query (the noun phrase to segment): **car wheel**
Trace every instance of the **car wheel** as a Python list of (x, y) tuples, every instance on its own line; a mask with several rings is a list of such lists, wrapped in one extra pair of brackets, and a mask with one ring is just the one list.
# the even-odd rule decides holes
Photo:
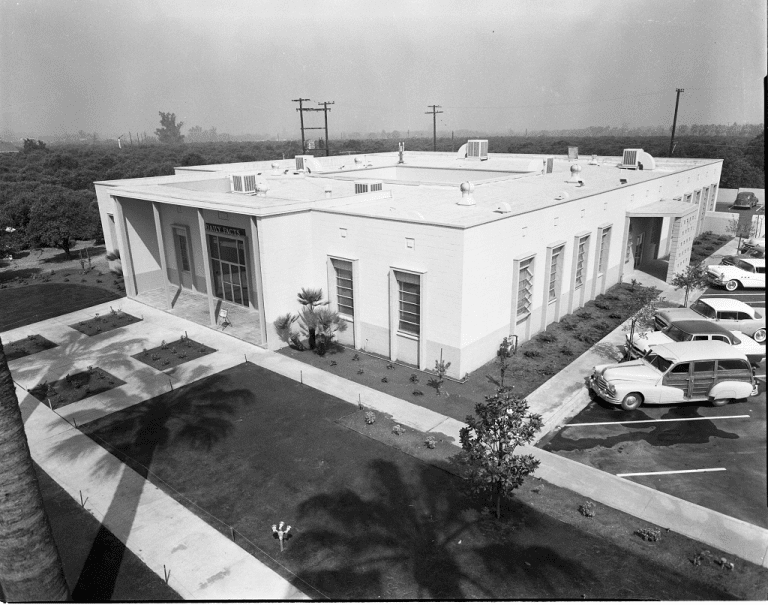
[(762, 329), (758, 329), (753, 335), (753, 339), (757, 342), (760, 343), (764, 343), (766, 340), (766, 329), (764, 328), (760, 328)]
[(643, 400), (643, 396), (638, 393), (629, 393), (624, 397), (622, 401), (621, 406), (624, 410), (631, 411), (636, 409), (642, 404)]
[(740, 284), (737, 280), (729, 280), (725, 285), (725, 289), (730, 292), (737, 290)]
[(721, 407), (726, 405), (732, 402), (733, 400), (734, 399), (726, 398), (721, 398), (719, 399), (715, 399), (712, 401), (712, 405), (716, 407)]

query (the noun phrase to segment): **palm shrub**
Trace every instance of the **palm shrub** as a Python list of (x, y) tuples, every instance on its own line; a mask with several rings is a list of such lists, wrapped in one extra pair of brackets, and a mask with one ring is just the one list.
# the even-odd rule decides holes
[(302, 288), (297, 297), (298, 302), (302, 305), (302, 309), (299, 314), (299, 318), (302, 328), (307, 334), (309, 347), (312, 351), (316, 345), (317, 322), (316, 311), (321, 306), (328, 305), (323, 300), (323, 294), (322, 289)]
[(300, 340), (299, 335), (292, 330), (292, 326), (296, 321), (298, 317), (296, 314), (288, 313), (278, 317), (273, 323), (274, 326), (279, 338), (288, 344), (299, 350), (304, 350), (304, 347)]
[(313, 316), (315, 323), (316, 336), (320, 338), (317, 344), (317, 351), (322, 356), (333, 341), (336, 333), (345, 331), (348, 326), (347, 322), (339, 316), (339, 313), (331, 310), (326, 307), (322, 307), (313, 311)]

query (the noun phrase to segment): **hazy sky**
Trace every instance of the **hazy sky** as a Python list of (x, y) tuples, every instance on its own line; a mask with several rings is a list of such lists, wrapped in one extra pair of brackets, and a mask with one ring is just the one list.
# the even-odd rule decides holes
[[(679, 124), (763, 121), (763, 79), (766, 74), (766, 0), (410, 0), (239, 1), (89, 0), (0, 0), (0, 128), (36, 136), (84, 130), (111, 137), (128, 131), (152, 133), (159, 124), (158, 111), (173, 111), (188, 127), (196, 125), (231, 133), (298, 133), (297, 97), (336, 102), (329, 116), (330, 133), (431, 129), (428, 104), (442, 105), (437, 128), (493, 131), (574, 128), (595, 125), (671, 125), (676, 87), (686, 89), (681, 98)], [(307, 125), (322, 126), (322, 113), (306, 114)]]

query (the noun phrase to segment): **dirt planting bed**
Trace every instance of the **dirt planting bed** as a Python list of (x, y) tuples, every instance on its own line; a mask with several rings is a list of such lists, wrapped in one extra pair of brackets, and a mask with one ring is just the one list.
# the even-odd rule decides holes
[(193, 340), (183, 335), (179, 340), (174, 341), (170, 343), (163, 341), (161, 345), (149, 350), (144, 350), (140, 353), (132, 356), (133, 358), (152, 367), (157, 370), (163, 370), (172, 368), (215, 352), (217, 350)]
[(51, 383), (43, 382), (30, 390), (31, 394), (40, 401), (50, 405), (51, 409), (57, 409), (81, 400), (123, 385), (125, 382), (98, 367), (90, 367), (86, 370), (69, 375), (64, 378)]
[(141, 319), (119, 310), (112, 309), (109, 313), (101, 315), (97, 313), (94, 318), (73, 324), (70, 327), (90, 337), (97, 335), (141, 321)]
[(8, 361), (18, 359), (44, 351), (58, 346), (57, 344), (38, 334), (30, 334), (25, 339), (12, 342), (4, 346), (5, 354)]

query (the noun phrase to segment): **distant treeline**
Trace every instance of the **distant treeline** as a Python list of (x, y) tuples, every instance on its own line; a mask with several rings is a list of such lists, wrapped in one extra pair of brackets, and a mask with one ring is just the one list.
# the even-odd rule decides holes
[[(200, 143), (172, 145), (125, 146), (121, 149), (94, 145), (63, 145), (48, 147), (43, 144), (28, 144), (26, 152), (0, 154), (0, 233), (8, 226), (17, 229), (16, 238), (25, 238), (34, 203), (59, 199), (79, 209), (83, 236), (95, 236), (101, 231), (95, 204), (94, 181), (124, 179), (173, 174), (176, 166), (217, 164), (291, 158), (301, 153), (300, 141), (265, 141), (261, 142)], [(722, 188), (765, 188), (764, 159), (764, 136), (763, 132), (749, 140), (739, 136), (679, 136), (672, 157), (725, 159), (720, 184)], [(588, 137), (489, 136), (489, 153), (511, 153), (567, 155), (569, 146), (577, 146), (580, 157), (599, 156), (620, 156), (624, 148), (641, 148), (660, 159), (668, 155), (670, 139), (666, 136)], [(331, 142), (330, 154), (358, 154), (397, 151), (398, 139), (351, 139)], [(406, 150), (432, 151), (432, 137), (408, 138)], [(437, 140), (437, 151), (455, 152), (465, 139), (441, 138)], [(324, 150), (314, 150), (308, 153), (318, 156), (324, 155)]]

